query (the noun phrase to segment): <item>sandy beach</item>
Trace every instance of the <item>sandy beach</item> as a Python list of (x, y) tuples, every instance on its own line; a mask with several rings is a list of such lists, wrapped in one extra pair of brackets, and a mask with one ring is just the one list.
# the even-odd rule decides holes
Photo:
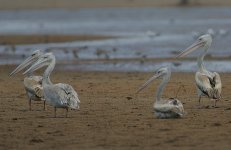
[[(19, 149), (27, 150), (48, 149), (61, 150), (65, 149), (96, 150), (136, 150), (166, 149), (177, 150), (181, 149), (226, 150), (231, 149), (231, 96), (230, 41), (230, 0), (191, 0), (189, 5), (185, 7), (179, 6), (179, 0), (141, 0), (96, 0), (91, 2), (84, 0), (20, 0), (16, 1), (0, 0), (0, 19), (1, 23), (0, 34), (0, 149), (6, 150)], [(9, 73), (35, 49), (41, 49), (53, 52), (56, 56), (58, 64), (52, 74), (51, 79), (53, 83), (68, 83), (76, 90), (81, 101), (80, 110), (70, 110), (66, 119), (64, 110), (58, 109), (56, 118), (54, 118), (54, 108), (48, 105), (44, 112), (42, 102), (32, 102), (32, 112), (28, 107), (28, 99), (23, 86), (23, 75), (17, 75), (9, 78)], [(207, 98), (203, 98), (201, 107), (199, 107), (194, 78), (194, 71), (197, 67), (195, 62), (197, 54), (176, 61), (175, 56), (195, 40), (201, 34), (207, 33), (209, 29), (215, 32), (214, 44), (206, 58), (205, 66), (220, 73), (223, 85), (222, 100), (218, 102), (216, 108), (212, 107), (213, 103)], [(155, 97), (155, 92), (160, 80), (156, 81), (147, 89), (136, 95), (136, 91), (152, 74), (152, 69), (160, 65), (167, 64), (175, 67), (171, 79), (164, 92), (163, 97), (177, 97), (183, 104), (187, 113), (182, 119), (155, 119), (153, 112), (153, 105)], [(42, 69), (36, 73), (41, 76)], [(180, 91), (176, 94), (180, 87)]]
[(230, 141), (231, 125), (230, 112), (231, 114), (230, 90), (231, 78), (229, 73), (222, 73), (221, 76), (223, 84), (222, 101), (218, 102), (218, 108), (210, 107), (213, 103), (206, 98), (203, 99), (203, 108), (198, 107), (196, 90), (194, 80), (194, 73), (173, 73), (171, 80), (165, 90), (163, 97), (175, 97), (177, 91), (180, 86), (184, 87), (179, 92), (178, 97), (183, 103), (187, 114), (184, 118), (180, 119), (159, 120), (154, 117), (152, 107), (156, 88), (160, 81), (156, 81), (147, 89), (139, 94), (134, 94), (137, 89), (152, 73), (129, 73), (82, 72), (72, 72), (54, 71), (51, 78), (54, 83), (63, 82), (71, 84), (77, 90), (81, 103), (79, 111), (69, 111), (69, 118), (64, 118), (66, 112), (60, 108), (57, 113), (58, 118), (53, 118), (53, 108), (48, 106), (46, 111), (42, 111), (43, 105), (39, 102), (33, 102), (32, 107), (32, 111), (28, 111), (28, 101), (22, 84), (23, 78), (22, 74), (11, 78), (7, 75), (12, 71), (15, 66), (7, 66), (1, 66), (0, 71), (1, 80), (0, 84), (1, 90), (0, 118), (1, 122), (0, 135), (0, 149), (95, 149), (159, 149), (230, 149), (231, 146)]

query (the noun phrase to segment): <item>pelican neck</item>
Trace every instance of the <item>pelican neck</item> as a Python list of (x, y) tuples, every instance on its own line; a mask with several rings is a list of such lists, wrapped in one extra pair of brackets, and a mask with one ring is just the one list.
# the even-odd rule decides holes
[(160, 101), (161, 99), (162, 94), (164, 89), (165, 88), (167, 83), (169, 82), (171, 74), (170, 70), (163, 78), (163, 79), (161, 83), (158, 87), (156, 95), (156, 101)]
[(205, 50), (199, 55), (201, 56), (199, 56), (197, 61), (198, 65), (200, 71), (203, 72), (206, 70), (203, 62), (204, 60), (205, 54), (206, 56), (207, 50), (209, 48), (205, 48)]
[(52, 57), (51, 63), (49, 64), (45, 71), (43, 75), (43, 82), (42, 80), (43, 84), (52, 84), (52, 82), (50, 80), (50, 75), (53, 70), (55, 66), (55, 61), (56, 63), (55, 57)]

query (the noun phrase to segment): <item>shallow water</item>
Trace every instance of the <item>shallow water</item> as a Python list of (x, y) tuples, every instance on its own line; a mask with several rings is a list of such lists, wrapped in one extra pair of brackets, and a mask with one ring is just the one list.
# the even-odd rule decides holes
[[(45, 49), (53, 52), (57, 57), (57, 61), (61, 66), (67, 63), (66, 68), (78, 70), (115, 71), (150, 71), (157, 66), (161, 65), (164, 63), (146, 62), (144, 58), (167, 58), (176, 56), (182, 50), (188, 46), (200, 35), (209, 32), (214, 32), (214, 41), (210, 49), (209, 54), (213, 57), (226, 58), (225, 61), (209, 61), (206, 66), (211, 70), (226, 72), (231, 72), (231, 67), (230, 62), (227, 58), (231, 58), (231, 36), (230, 32), (231, 22), (231, 8), (120, 8), (114, 8), (112, 9), (91, 9), (69, 10), (52, 10), (0, 11), (0, 34), (7, 34), (77, 34), (106, 35), (115, 36), (118, 38), (105, 40), (89, 41), (81, 41), (65, 43), (59, 43), (24, 45), (14, 45), (16, 46), (4, 45), (0, 46), (0, 51), (1, 57), (0, 64), (18, 64), (35, 49)], [(187, 61), (176, 67), (172, 65), (174, 71), (194, 71), (197, 64), (193, 61)], [(112, 62), (108, 61), (104, 62), (98, 60), (107, 59), (105, 60), (118, 59), (142, 59), (142, 63), (136, 61)], [(92, 61), (93, 59), (95, 63), (76, 63), (76, 61), (82, 61), (87, 62), (87, 60)], [(197, 56), (198, 51), (189, 56), (192, 57)], [(172, 62), (167, 62), (163, 64), (172, 64)]]
[[(175, 62), (140, 62), (135, 61), (131, 62), (116, 62), (118, 63), (110, 62), (106, 62), (108, 63), (102, 62), (87, 63), (81, 64), (72, 64), (58, 65), (57, 68), (59, 70), (71, 70), (92, 71), (104, 71), (108, 72), (112, 71), (125, 72), (129, 71), (134, 72), (154, 72), (154, 71), (162, 66), (170, 66), (172, 71), (175, 72), (193, 72), (197, 71), (198, 67), (196, 62), (189, 61)], [(211, 71), (222, 72), (231, 72), (230, 61), (205, 61), (205, 65), (207, 69)]]

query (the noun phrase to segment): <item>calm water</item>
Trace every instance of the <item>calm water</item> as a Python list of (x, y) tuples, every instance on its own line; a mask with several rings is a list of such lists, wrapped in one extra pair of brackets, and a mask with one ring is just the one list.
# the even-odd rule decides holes
[[(195, 61), (188, 61), (176, 63), (170, 62), (161, 63), (157, 62), (146, 62), (144, 58), (165, 58), (174, 57), (180, 51), (188, 46), (200, 35), (207, 32), (214, 33), (214, 41), (208, 55), (217, 58), (225, 58), (220, 61), (217, 60), (206, 62), (206, 66), (211, 70), (215, 70), (223, 72), (231, 72), (231, 62), (226, 58), (231, 58), (231, 32), (231, 8), (138, 8), (126, 8), (121, 9), (115, 8), (112, 9), (91, 9), (69, 10), (13, 11), (0, 11), (0, 34), (80, 34), (103, 35), (115, 36), (119, 38), (94, 41), (83, 41), (54, 44), (56, 43), (45, 44), (23, 45), (17, 45), (13, 47), (9, 45), (4, 45), (0, 46), (0, 51), (1, 57), (0, 64), (18, 64), (35, 49), (45, 49), (53, 52), (57, 57), (57, 61), (60, 65), (57, 68), (62, 70), (65, 63), (65, 69), (77, 70), (116, 71), (151, 71), (160, 65), (167, 64), (172, 66), (174, 71), (193, 71), (197, 69)], [(110, 60), (117, 59), (130, 60), (136, 58), (142, 58), (143, 62), (137, 61), (120, 61), (116, 63)], [(194, 53), (188, 57), (194, 57), (199, 53)], [(107, 61), (102, 62), (101, 59), (106, 59)]]

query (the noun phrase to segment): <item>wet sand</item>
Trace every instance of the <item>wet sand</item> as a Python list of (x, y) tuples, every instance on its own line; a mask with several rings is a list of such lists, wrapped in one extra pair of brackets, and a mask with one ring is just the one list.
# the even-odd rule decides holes
[(147, 89), (139, 94), (135, 94), (136, 89), (148, 78), (153, 74), (151, 73), (121, 73), (87, 72), (71, 71), (73, 72), (54, 71), (51, 78), (54, 83), (63, 82), (71, 84), (77, 91), (81, 101), (80, 110), (76, 111), (69, 111), (69, 118), (64, 118), (65, 114), (65, 110), (59, 109), (57, 113), (58, 118), (53, 118), (53, 108), (48, 106), (46, 111), (42, 111), (43, 105), (38, 102), (32, 102), (32, 111), (28, 111), (28, 103), (22, 83), (23, 76), (17, 76), (9, 79), (8, 74), (15, 66), (0, 66), (0, 86), (1, 90), (0, 109), (0, 149), (95, 149), (188, 149), (220, 149), (227, 150), (231, 148), (231, 120), (230, 116), (231, 112), (231, 92), (231, 77), (229, 73), (221, 74), (223, 85), (223, 98), (218, 104), (218, 108), (214, 108), (210, 107), (213, 103), (206, 98), (203, 99), (203, 109), (198, 108), (197, 98), (194, 80), (194, 73), (173, 73), (171, 79), (162, 97), (174, 97), (179, 86), (184, 86), (177, 96), (184, 104), (187, 114), (184, 118), (180, 119), (159, 120), (154, 117), (152, 111), (153, 100), (156, 88), (160, 81), (156, 81)]

